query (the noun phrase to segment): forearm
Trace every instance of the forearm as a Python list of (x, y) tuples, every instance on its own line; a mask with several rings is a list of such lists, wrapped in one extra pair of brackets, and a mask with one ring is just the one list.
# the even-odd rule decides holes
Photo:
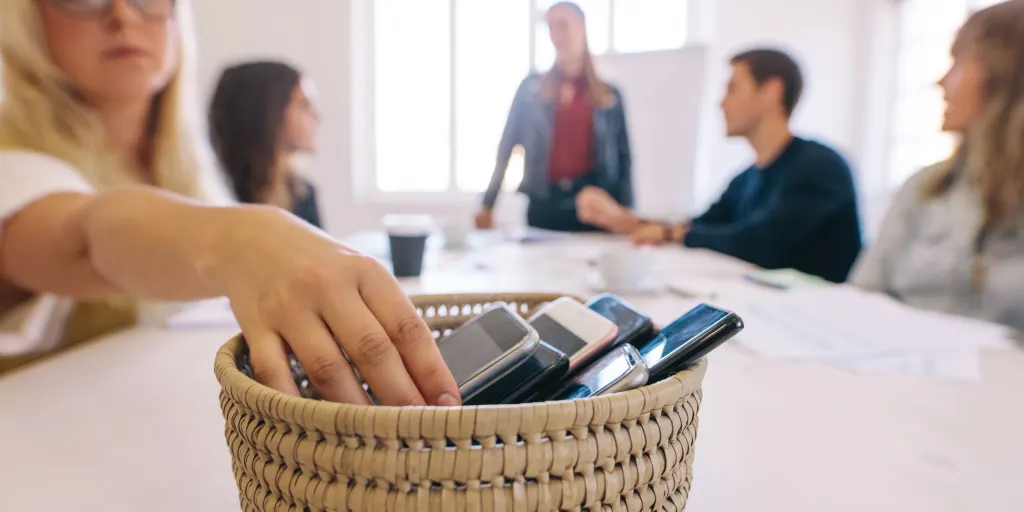
[(502, 141), (494, 170), (483, 198), (483, 208), (489, 210), (493, 209), (495, 205), (503, 184), (508, 164), (511, 159), (512, 147), (508, 147), (506, 142)]
[(170, 300), (189, 300), (223, 295), (226, 291), (210, 274), (210, 269), (219, 263), (216, 249), (226, 236), (237, 236), (237, 220), (245, 216), (274, 215), (267, 207), (252, 206), (220, 207), (204, 206), (149, 187), (132, 187), (111, 191), (95, 197), (83, 209), (80, 219), (88, 261), (98, 274), (124, 293), (134, 296)]
[[(497, 198), (500, 192), (500, 183), (496, 186), (492, 184), (487, 189), (484, 194), (482, 203), (482, 207), (487, 210), (492, 210), (496, 204)], [(492, 178), (492, 182), (494, 181)]]

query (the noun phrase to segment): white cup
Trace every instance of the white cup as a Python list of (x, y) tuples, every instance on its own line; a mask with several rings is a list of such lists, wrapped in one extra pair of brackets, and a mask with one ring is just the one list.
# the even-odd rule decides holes
[(597, 269), (603, 281), (604, 288), (610, 291), (628, 292), (633, 291), (642, 291), (652, 286), (654, 257), (649, 247), (617, 246), (606, 251), (598, 258)]
[(465, 249), (468, 245), (469, 236), (474, 229), (471, 218), (468, 216), (454, 217), (446, 218), (439, 223), (444, 236), (446, 249), (456, 250)]

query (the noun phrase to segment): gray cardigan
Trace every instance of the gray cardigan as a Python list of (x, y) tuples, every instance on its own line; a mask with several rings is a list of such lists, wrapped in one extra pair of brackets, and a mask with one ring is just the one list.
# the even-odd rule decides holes
[[(961, 176), (955, 179), (947, 192), (933, 199), (923, 199), (920, 190), (924, 177), (951, 163), (945, 162), (925, 169), (911, 178), (896, 195), (884, 219), (877, 240), (862, 256), (854, 270), (852, 283), (864, 289), (886, 293), (912, 306), (997, 322), (1024, 332), (1024, 233), (1011, 227), (997, 230), (987, 237), (985, 253), (988, 263), (987, 280), (983, 291), (976, 293), (971, 285), (971, 270), (975, 249), (975, 240), (982, 218), (979, 192)], [(1019, 219), (1024, 221), (1024, 212)]]
[[(541, 75), (533, 74), (523, 80), (516, 92), (498, 149), (496, 165), (483, 200), (484, 207), (493, 209), (503, 182), (506, 169), (515, 146), (522, 145), (525, 150), (524, 176), (518, 190), (532, 199), (543, 199), (549, 194), (548, 164), (554, 127), (555, 103), (541, 98)], [(609, 107), (595, 106), (593, 113), (593, 129), (596, 171), (596, 185), (605, 190), (620, 204), (630, 208), (634, 207), (634, 195), (632, 183), (632, 159), (622, 95), (616, 87), (610, 86), (615, 101)]]

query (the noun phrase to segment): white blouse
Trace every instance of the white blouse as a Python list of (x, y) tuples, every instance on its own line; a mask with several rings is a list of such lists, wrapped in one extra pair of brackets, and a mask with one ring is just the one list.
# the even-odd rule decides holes
[[(59, 193), (91, 193), (93, 189), (77, 170), (59, 159), (40, 153), (21, 150), (0, 150), (0, 230), (5, 221), (32, 203), (51, 195)], [(73, 306), (73, 301), (50, 295), (42, 295), (33, 298), (9, 311), (0, 313), (0, 357), (47, 350), (60, 341), (67, 316)]]
[(92, 192), (92, 188), (77, 170), (61, 160), (41, 153), (19, 150), (0, 150), (0, 221), (4, 220), (16, 213), (29, 204), (52, 194), (72, 192), (85, 193)]

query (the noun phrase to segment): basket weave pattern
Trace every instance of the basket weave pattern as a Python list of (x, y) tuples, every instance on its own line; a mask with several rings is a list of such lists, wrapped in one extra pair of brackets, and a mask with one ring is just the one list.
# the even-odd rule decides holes
[[(216, 374), (222, 386), (221, 405), (243, 511), (310, 510), (344, 511), (459, 510), (572, 510), (683, 511), (689, 493), (701, 395), (700, 384), (706, 367), (704, 362), (661, 382), (624, 393), (581, 400), (520, 405), (453, 408), (353, 406), (287, 396), (258, 384), (240, 371), (236, 363), (245, 343), (236, 338), (225, 345), (217, 355)], [(414, 296), (414, 302), (438, 336), (463, 322), (488, 302), (505, 301), (524, 314), (559, 296), (547, 294), (515, 295)]]

